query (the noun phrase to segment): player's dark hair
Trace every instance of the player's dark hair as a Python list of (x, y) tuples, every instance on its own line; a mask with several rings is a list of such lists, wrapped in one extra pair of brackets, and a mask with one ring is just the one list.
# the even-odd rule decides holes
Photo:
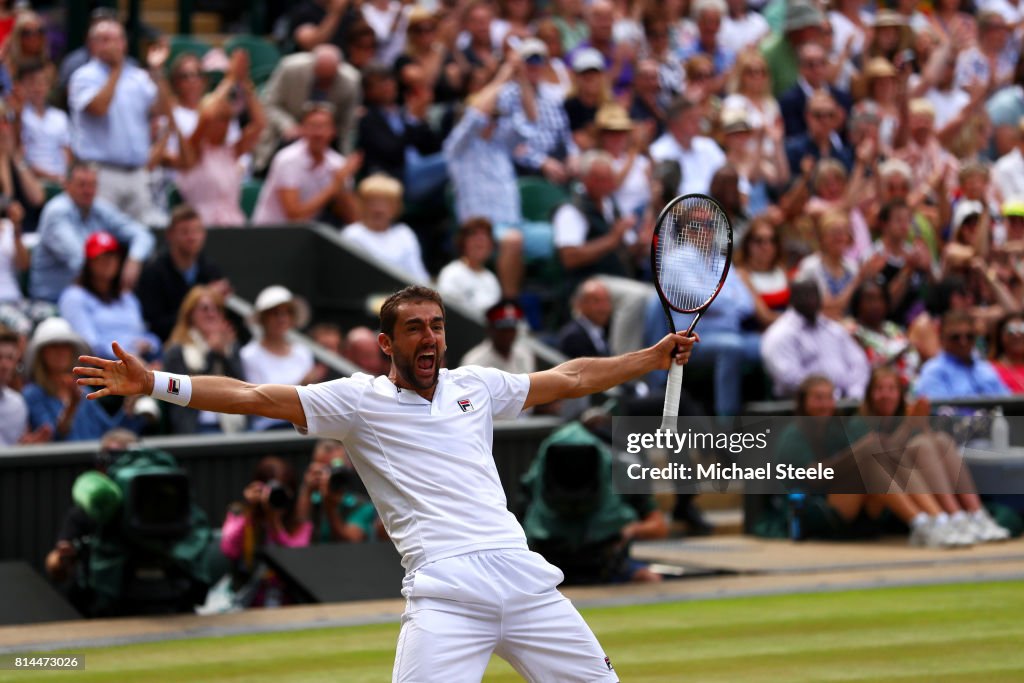
[(430, 288), (417, 285), (412, 285), (396, 292), (387, 298), (380, 309), (380, 331), (389, 337), (394, 338), (394, 330), (397, 320), (399, 306), (405, 303), (430, 302), (436, 303), (440, 307), (442, 319), (446, 318), (445, 308), (440, 293)]

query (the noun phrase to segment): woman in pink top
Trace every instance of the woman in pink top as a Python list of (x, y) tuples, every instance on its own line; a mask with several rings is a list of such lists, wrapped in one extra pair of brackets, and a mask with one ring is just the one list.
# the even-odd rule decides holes
[[(204, 97), (200, 106), (199, 121), (192, 135), (180, 142), (179, 174), (175, 182), (183, 198), (196, 209), (205, 225), (238, 226), (245, 224), (246, 218), (240, 207), (240, 200), (243, 172), (237, 160), (252, 149), (262, 132), (265, 122), (264, 112), (249, 76), (249, 60), (246, 52), (240, 49), (233, 52), (229, 70), (214, 92)], [(249, 122), (242, 131), (241, 137), (232, 144), (227, 144), (227, 135), (241, 99), (249, 115)]]
[(990, 360), (1005, 385), (1014, 393), (1019, 394), (1024, 393), (1024, 316), (1020, 313), (1011, 313), (999, 321), (991, 337), (990, 346)]
[(243, 490), (244, 502), (233, 504), (229, 509), (222, 528), (221, 549), (224, 555), (235, 563), (233, 574), (233, 586), (236, 590), (255, 584), (255, 593), (247, 606), (277, 606), (291, 601), (282, 582), (258, 561), (258, 550), (267, 546), (302, 547), (310, 545), (312, 526), (309, 520), (300, 518), (296, 509), (297, 480), (292, 466), (280, 458), (268, 455), (260, 460), (255, 470), (253, 480)]

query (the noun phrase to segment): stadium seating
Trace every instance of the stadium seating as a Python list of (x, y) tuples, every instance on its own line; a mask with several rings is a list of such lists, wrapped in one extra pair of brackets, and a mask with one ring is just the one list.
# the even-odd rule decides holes
[(167, 66), (169, 69), (176, 59), (183, 54), (191, 54), (201, 58), (213, 47), (207, 42), (189, 35), (174, 35), (169, 38), (170, 53), (167, 62)]

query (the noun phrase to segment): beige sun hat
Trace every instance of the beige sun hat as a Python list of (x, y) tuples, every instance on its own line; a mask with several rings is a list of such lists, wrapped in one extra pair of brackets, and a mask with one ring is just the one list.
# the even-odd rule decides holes
[(58, 317), (51, 317), (40, 322), (33, 333), (26, 352), (26, 367), (30, 369), (34, 367), (37, 352), (47, 346), (58, 344), (68, 344), (74, 348), (76, 356), (93, 354), (87, 342), (73, 330), (70, 324), (65, 319)]
[(286, 287), (279, 285), (273, 285), (266, 288), (259, 293), (254, 304), (254, 316), (257, 320), (263, 313), (284, 304), (289, 304), (292, 308), (295, 319), (296, 328), (304, 328), (309, 322), (311, 317), (309, 305), (303, 298), (294, 294)]

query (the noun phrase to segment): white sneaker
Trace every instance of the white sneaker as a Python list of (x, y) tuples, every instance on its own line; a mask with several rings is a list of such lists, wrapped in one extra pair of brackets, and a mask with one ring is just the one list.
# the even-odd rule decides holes
[(1008, 540), (1011, 534), (1007, 529), (1001, 526), (993, 520), (986, 510), (981, 509), (970, 516), (970, 519), (976, 531), (975, 536), (981, 542), (998, 542)]
[(909, 540), (909, 544), (914, 547), (945, 548), (965, 547), (973, 544), (955, 531), (951, 523), (939, 524), (933, 519), (929, 520), (913, 528)]
[(951, 520), (944, 524), (937, 525), (947, 542), (947, 547), (953, 547), (964, 548), (973, 546), (976, 542), (973, 532), (967, 528), (968, 519), (962, 518), (957, 521)]
[(951, 519), (948, 526), (952, 527), (955, 533), (964, 544), (968, 546), (983, 542), (982, 531), (979, 527), (968, 515), (965, 514), (958, 519)]

